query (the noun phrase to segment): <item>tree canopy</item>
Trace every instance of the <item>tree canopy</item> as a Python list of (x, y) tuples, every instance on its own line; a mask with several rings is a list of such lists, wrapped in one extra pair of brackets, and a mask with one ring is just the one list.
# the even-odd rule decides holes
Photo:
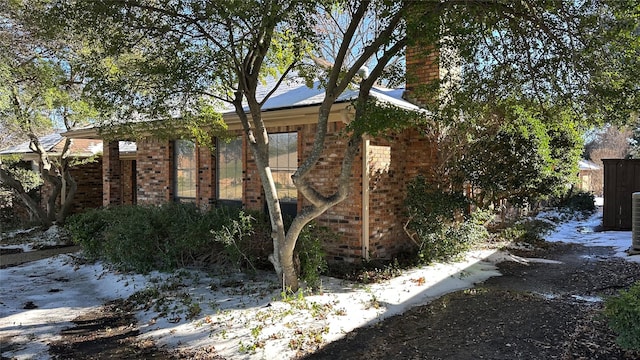
[[(376, 114), (389, 119), (387, 109), (380, 109), (369, 102), (368, 92), (381, 77), (396, 85), (402, 77), (402, 52), (408, 45), (426, 55), (437, 53), (442, 78), (412, 90), (412, 96), (430, 110), (431, 116), (423, 125), (425, 133), (444, 145), (449, 145), (455, 163), (461, 163), (467, 153), (458, 150), (481, 146), (484, 133), (514, 139), (537, 143), (545, 170), (560, 160), (549, 156), (556, 130), (569, 120), (578, 128), (597, 123), (626, 121), (632, 111), (638, 111), (639, 68), (638, 23), (640, 8), (637, 0), (525, 1), (475, 0), (399, 1), (379, 0), (336, 1), (218, 0), (214, 1), (136, 0), (46, 0), (23, 3), (33, 17), (42, 20), (40, 28), (55, 37), (68, 32), (81, 36), (90, 47), (82, 54), (90, 79), (86, 85), (111, 120), (131, 119), (134, 115), (158, 119), (200, 117), (222, 103), (230, 104), (240, 119), (263, 184), (274, 235), (273, 264), (286, 285), (298, 288), (292, 258), (296, 240), (303, 226), (330, 207), (345, 199), (349, 191), (348, 180), (362, 134), (384, 130), (366, 126)], [(293, 176), (297, 189), (312, 204), (300, 212), (289, 229), (285, 231), (277, 193), (268, 164), (268, 135), (261, 113), (262, 104), (293, 71), (304, 76), (320, 79), (326, 93), (318, 114), (317, 130), (312, 151)], [(329, 112), (340, 93), (358, 83), (359, 97), (354, 103), (355, 115), (335, 193), (326, 195), (315, 189), (307, 177), (320, 156), (326, 136)], [(383, 127), (397, 128), (407, 124), (406, 116), (398, 116), (395, 122), (375, 122)], [(257, 90), (267, 77), (273, 77), (275, 86), (263, 93)], [(538, 121), (544, 122), (547, 131), (535, 131)], [(530, 137), (520, 130), (533, 126)], [(516, 102), (518, 106), (505, 107), (506, 102)], [(361, 67), (370, 67), (365, 77)]]
[[(91, 101), (84, 93), (85, 78), (83, 64), (77, 61), (82, 44), (70, 35), (53, 39), (40, 36), (41, 28), (37, 18), (33, 18), (27, 15), (29, 9), (12, 2), (3, 1), (0, 7), (0, 128), (8, 132), (7, 138), (13, 141), (28, 140), (30, 149), (39, 157), (40, 174), (44, 180), (52, 185), (52, 192), (46, 200), (46, 205), (43, 209), (34, 198), (29, 196), (27, 183), (19, 181), (20, 169), (10, 169), (11, 162), (0, 162), (0, 179), (4, 185), (12, 189), (42, 224), (48, 226), (54, 221), (62, 222), (67, 214), (76, 190), (76, 183), (67, 170), (69, 164), (68, 153), (71, 141), (66, 141), (60, 159), (53, 159), (39, 141), (39, 136), (58, 128), (71, 129), (96, 119), (97, 115)], [(57, 204), (60, 193), (65, 193), (65, 198)], [(69, 188), (63, 190), (65, 181)]]

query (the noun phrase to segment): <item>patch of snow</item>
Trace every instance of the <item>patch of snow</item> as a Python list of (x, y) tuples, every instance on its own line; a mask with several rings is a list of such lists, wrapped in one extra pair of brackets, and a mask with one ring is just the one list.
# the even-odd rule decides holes
[[(492, 276), (499, 276), (491, 250), (468, 252), (464, 260), (453, 263), (435, 264), (414, 269), (383, 283), (365, 285), (327, 277), (322, 277), (322, 293), (291, 299), (282, 299), (277, 280), (273, 273), (264, 273), (255, 278), (243, 274), (213, 275), (192, 270), (171, 274), (152, 273), (147, 275), (115, 274), (99, 264), (91, 265), (73, 265), (70, 257), (65, 255), (0, 270), (3, 287), (9, 284), (14, 291), (0, 293), (0, 337), (19, 344), (1, 355), (11, 358), (48, 358), (47, 344), (58, 337), (61, 330), (71, 326), (72, 319), (95, 309), (107, 301), (127, 297), (140, 290), (156, 287), (163, 283), (180, 283), (179, 291), (198, 303), (202, 312), (195, 319), (187, 320), (186, 311), (163, 317), (152, 309), (137, 312), (142, 337), (154, 339), (160, 347), (166, 344), (172, 348), (193, 349), (214, 344), (217, 352), (226, 359), (256, 359), (269, 358), (290, 359), (296, 356), (295, 344), (303, 346), (318, 333), (324, 343), (336, 340), (358, 327), (378, 322), (387, 317), (400, 314), (414, 306), (427, 303), (449, 292), (470, 288)], [(181, 306), (188, 309), (176, 296), (166, 305), (171, 309)], [(256, 343), (263, 344), (252, 351), (245, 350)], [(30, 300), (37, 308), (23, 309)]]
[(602, 261), (606, 260), (606, 257), (595, 255), (582, 255), (581, 258), (588, 260), (593, 260)]
[[(576, 219), (559, 224), (556, 229), (545, 237), (546, 241), (554, 242), (577, 243), (585, 246), (602, 247), (612, 247), (615, 251), (615, 255), (630, 261), (640, 262), (640, 255), (636, 255), (630, 256), (625, 252), (632, 246), (631, 231), (595, 231), (602, 225), (602, 210), (600, 209), (587, 218), (581, 221)], [(584, 229), (593, 229), (588, 231)]]
[(576, 295), (572, 295), (572, 299), (573, 297), (574, 299), (582, 302), (597, 303), (603, 302), (603, 300), (601, 297), (597, 296), (586, 296)]
[[(223, 292), (213, 293), (206, 287), (191, 287), (192, 296), (199, 298), (209, 307), (197, 321), (181, 321), (176, 324), (169, 324), (163, 319), (153, 319), (154, 313), (139, 313), (141, 321), (147, 324), (142, 331), (145, 337), (151, 338), (159, 344), (175, 348), (194, 349), (211, 343), (210, 337), (214, 337), (216, 350), (222, 357), (230, 359), (295, 358), (296, 350), (291, 348), (291, 342), (304, 343), (315, 333), (321, 333), (325, 342), (335, 341), (356, 328), (378, 322), (388, 317), (400, 314), (414, 306), (425, 304), (447, 293), (472, 287), (474, 283), (481, 282), (492, 276), (500, 275), (492, 261), (487, 261), (493, 251), (469, 252), (463, 261), (445, 264), (436, 264), (411, 270), (400, 276), (378, 284), (363, 285), (333, 278), (322, 277), (322, 294), (308, 295), (303, 299), (291, 302), (281, 301), (276, 279), (270, 273), (265, 277), (271, 285), (264, 286), (254, 282), (248, 287), (260, 290), (241, 296), (230, 296)], [(242, 347), (261, 342), (265, 347), (256, 349), (255, 353), (242, 354)], [(203, 284), (210, 283), (210, 279), (202, 278)]]
[[(0, 270), (0, 278), (5, 289), (10, 287), (11, 291), (3, 291), (0, 295), (0, 339), (17, 344), (16, 349), (2, 353), (2, 356), (20, 359), (48, 359), (48, 343), (58, 338), (60, 331), (70, 326), (73, 319), (98, 307), (107, 301), (130, 296), (136, 287), (135, 276), (127, 278), (118, 276), (107, 271), (99, 265), (81, 266), (76, 267), (72, 264), (68, 255), (62, 255), (51, 258)], [(26, 304), (32, 304), (36, 307), (28, 310)]]
[(67, 237), (64, 229), (54, 224), (39, 236), (34, 239), (29, 245), (34, 249), (41, 248), (49, 246), (54, 246), (63, 245), (67, 244)]
[(1, 238), (10, 239), (15, 237), (19, 235), (28, 234), (36, 230), (38, 228), (31, 228), (27, 229), (19, 229), (0, 234)]
[(26, 252), (33, 251), (33, 247), (32, 244), (26, 243), (25, 244), (21, 244), (2, 246), (0, 247), (1, 249), (5, 249), (9, 250), (14, 249), (20, 249), (23, 251), (21, 252)]
[[(253, 277), (242, 274), (213, 274), (192, 270), (183, 270), (171, 274), (153, 273), (146, 275), (118, 274), (100, 265), (73, 265), (68, 254), (0, 270), (3, 287), (12, 291), (0, 291), (0, 338), (19, 344), (1, 353), (3, 357), (23, 359), (48, 359), (48, 342), (58, 337), (61, 330), (70, 326), (73, 318), (93, 310), (110, 300), (128, 297), (141, 290), (159, 288), (164, 284), (177, 284), (176, 296), (167, 296), (165, 305), (170, 315), (160, 316), (155, 306), (136, 312), (142, 337), (153, 339), (160, 346), (178, 349), (191, 349), (214, 346), (218, 354), (227, 359), (290, 359), (296, 357), (296, 347), (312, 348), (318, 344), (308, 344), (311, 339), (321, 338), (323, 343), (334, 341), (356, 328), (378, 322), (390, 316), (401, 314), (413, 306), (425, 304), (447, 293), (468, 288), (491, 277), (500, 275), (495, 264), (504, 261), (514, 261), (525, 264), (537, 262), (561, 263), (553, 260), (520, 257), (502, 251), (484, 250), (469, 252), (463, 260), (453, 263), (440, 263), (405, 271), (401, 276), (376, 284), (365, 285), (327, 277), (322, 277), (322, 293), (282, 299), (274, 273), (260, 273)], [(547, 240), (578, 243), (588, 246), (613, 246), (619, 255), (640, 260), (640, 256), (630, 257), (623, 253), (631, 244), (631, 232), (584, 232), (585, 228), (595, 228), (600, 225), (601, 215), (597, 213), (586, 219), (575, 218), (559, 225), (546, 236)], [(556, 223), (567, 216), (559, 213), (548, 213), (540, 218)], [(578, 301), (602, 301), (595, 297), (573, 296)], [(192, 317), (187, 315), (194, 303), (199, 307)], [(26, 302), (32, 302), (37, 308), (24, 310)], [(191, 303), (181, 303), (181, 295), (191, 298)], [(539, 294), (551, 300), (559, 295)]]
[(496, 252), (487, 259), (495, 263), (498, 263), (507, 261), (516, 262), (522, 264), (527, 265), (531, 263), (537, 263), (558, 264), (562, 264), (562, 262), (554, 260), (538, 258), (526, 258), (522, 257), (506, 252)]
[(534, 293), (540, 296), (546, 300), (553, 300), (558, 298), (559, 297), (557, 294), (545, 293)]

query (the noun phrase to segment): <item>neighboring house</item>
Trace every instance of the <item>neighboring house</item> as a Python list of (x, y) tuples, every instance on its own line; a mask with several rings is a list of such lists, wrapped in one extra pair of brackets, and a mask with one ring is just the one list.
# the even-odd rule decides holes
[(602, 194), (602, 177), (603, 175), (602, 168), (593, 162), (588, 160), (583, 159), (578, 162), (579, 168), (579, 180), (577, 185), (580, 190), (591, 192), (599, 196), (603, 195)]
[[(217, 142), (215, 153), (188, 140), (161, 140), (149, 137), (136, 142), (137, 148), (135, 155), (121, 153), (118, 141), (108, 142), (103, 149), (103, 206), (133, 203), (144, 204), (159, 204), (175, 201), (190, 201), (203, 208), (221, 205), (235, 205), (254, 210), (267, 211), (261, 183), (256, 166), (241, 130), (241, 124), (234, 111), (223, 111), (223, 119), (237, 138), (229, 143)], [(357, 262), (368, 258), (390, 259), (413, 244), (403, 230), (404, 206), (407, 184), (419, 174), (429, 173), (437, 158), (436, 148), (416, 129), (409, 129), (400, 133), (378, 138), (364, 137), (353, 169), (350, 194), (348, 198), (319, 217), (316, 222), (331, 229), (339, 235), (329, 243), (324, 244), (329, 261)], [(307, 204), (298, 194), (290, 178), (300, 162), (310, 152), (315, 134), (319, 106), (324, 95), (317, 82), (311, 89), (302, 81), (284, 82), (263, 107), (263, 116), (270, 135), (270, 163), (285, 213), (293, 215)], [(327, 194), (335, 190), (346, 139), (341, 133), (353, 115), (350, 101), (358, 95), (356, 90), (347, 90), (336, 102), (331, 111), (324, 152), (309, 177), (319, 189), (325, 189)], [(419, 110), (417, 106), (403, 99), (406, 89), (388, 89), (375, 87), (370, 94), (378, 100), (404, 109)], [(439, 77), (439, 68), (432, 57), (419, 63), (411, 57), (406, 63), (417, 69), (411, 79), (418, 82), (407, 87)], [(89, 128), (67, 132), (65, 136), (75, 139), (100, 139), (97, 129)]]
[[(71, 174), (78, 186), (70, 212), (76, 213), (86, 209), (101, 207), (103, 203), (102, 198), (102, 148), (103, 144), (101, 140), (91, 139), (73, 139), (70, 148), (70, 157), (80, 162), (70, 168)], [(0, 156), (18, 156), (25, 167), (30, 168), (35, 172), (39, 172), (40, 163), (38, 154), (31, 150), (29, 146), (30, 142), (25, 142), (20, 144), (0, 151)], [(57, 132), (39, 138), (40, 142), (50, 157), (60, 157), (64, 147), (65, 138)], [(52, 190), (51, 185), (46, 182), (36, 191), (43, 207), (49, 194)], [(135, 154), (135, 143), (121, 142), (120, 151), (123, 155), (130, 154)], [(64, 185), (60, 196), (64, 199), (67, 189)], [(27, 210), (18, 212), (28, 216)]]

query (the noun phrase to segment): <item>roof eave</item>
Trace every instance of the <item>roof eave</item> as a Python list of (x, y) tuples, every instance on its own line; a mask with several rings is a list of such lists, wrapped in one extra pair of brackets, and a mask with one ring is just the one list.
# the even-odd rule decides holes
[[(301, 125), (317, 123), (317, 115), (321, 105), (305, 105), (305, 106), (281, 108), (277, 109), (268, 109), (262, 112), (262, 117), (268, 127)], [(338, 102), (333, 105), (331, 111), (329, 118), (330, 122), (350, 122), (350, 102)], [(67, 131), (61, 134), (62, 136), (74, 139), (102, 139), (99, 133), (99, 128), (94, 127)], [(229, 130), (240, 130), (243, 128), (237, 113), (234, 112), (222, 113), (224, 122), (227, 124)]]

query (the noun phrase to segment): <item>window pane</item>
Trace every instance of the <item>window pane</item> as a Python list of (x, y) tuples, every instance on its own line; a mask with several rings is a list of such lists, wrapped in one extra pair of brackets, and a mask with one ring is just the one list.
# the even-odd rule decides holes
[(188, 140), (175, 140), (175, 164), (174, 162), (176, 178), (175, 187), (175, 197), (179, 199), (182, 198), (187, 198), (194, 199), (196, 196), (196, 183), (197, 175), (195, 149), (195, 143)]
[(223, 140), (218, 142), (217, 172), (218, 176), (218, 198), (222, 200), (233, 200), (242, 201), (242, 138), (239, 137), (226, 144)]
[(297, 168), (298, 164), (297, 143), (297, 133), (293, 132), (291, 133), (269, 134), (269, 164), (271, 168), (279, 198), (284, 202), (297, 202), (297, 190), (292, 181), (291, 177)]

